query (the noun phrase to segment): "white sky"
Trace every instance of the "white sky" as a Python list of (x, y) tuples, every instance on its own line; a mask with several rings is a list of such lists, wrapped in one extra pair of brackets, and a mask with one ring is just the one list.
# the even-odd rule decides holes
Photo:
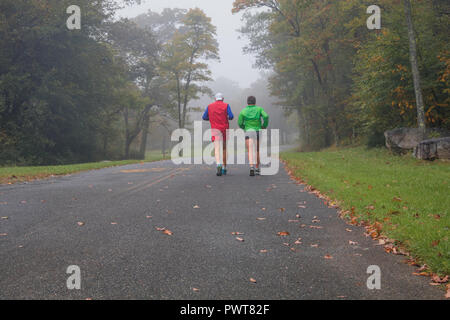
[(210, 62), (211, 69), (213, 73), (212, 76), (215, 79), (222, 76), (239, 83), (241, 87), (247, 87), (259, 78), (259, 70), (251, 68), (255, 59), (251, 56), (243, 54), (242, 49), (246, 43), (246, 39), (238, 40), (239, 34), (236, 30), (240, 28), (242, 24), (241, 19), (242, 13), (233, 15), (231, 12), (233, 0), (144, 0), (140, 6), (127, 7), (118, 14), (122, 17), (126, 17), (131, 18), (151, 10), (156, 12), (160, 12), (165, 8), (182, 8), (186, 9), (198, 7), (204, 11), (206, 15), (212, 18), (212, 22), (217, 28), (217, 37), (219, 44), (221, 62)]

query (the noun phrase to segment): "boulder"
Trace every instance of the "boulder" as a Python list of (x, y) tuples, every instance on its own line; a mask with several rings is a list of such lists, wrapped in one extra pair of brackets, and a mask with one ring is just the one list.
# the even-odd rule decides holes
[(450, 159), (450, 137), (445, 137), (443, 138), (431, 139), (423, 141), (417, 145), (414, 151), (414, 156), (419, 159), (425, 160), (446, 159)]
[[(385, 135), (386, 147), (390, 150), (395, 153), (405, 153), (414, 150), (423, 139), (418, 128), (398, 128), (391, 130), (387, 131), (383, 134)], [(450, 135), (449, 133), (444, 130), (439, 129), (435, 128), (427, 129), (426, 135), (429, 137), (431, 136), (436, 137), (444, 137)]]

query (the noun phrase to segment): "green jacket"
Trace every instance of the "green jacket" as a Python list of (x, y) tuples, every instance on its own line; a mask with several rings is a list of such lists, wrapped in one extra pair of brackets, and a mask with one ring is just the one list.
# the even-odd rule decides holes
[[(262, 129), (267, 129), (269, 121), (269, 117), (263, 108), (254, 105), (250, 105), (245, 108), (241, 112), (239, 116), (238, 123), (239, 127), (243, 129), (247, 132), (248, 131), (258, 131)], [(263, 120), (263, 124), (261, 124), (261, 117)]]

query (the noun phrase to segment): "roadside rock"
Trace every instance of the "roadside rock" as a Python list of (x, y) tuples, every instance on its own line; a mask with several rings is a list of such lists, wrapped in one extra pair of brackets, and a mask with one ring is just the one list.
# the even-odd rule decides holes
[(425, 160), (446, 159), (450, 159), (450, 137), (445, 137), (443, 138), (433, 139), (422, 141), (414, 150), (414, 156), (419, 159)]
[[(386, 141), (386, 147), (390, 150), (395, 153), (405, 153), (414, 150), (422, 140), (422, 137), (418, 128), (396, 128), (398, 129), (389, 130), (384, 133)], [(441, 137), (450, 136), (450, 134), (444, 130), (432, 128), (427, 130), (427, 136)]]

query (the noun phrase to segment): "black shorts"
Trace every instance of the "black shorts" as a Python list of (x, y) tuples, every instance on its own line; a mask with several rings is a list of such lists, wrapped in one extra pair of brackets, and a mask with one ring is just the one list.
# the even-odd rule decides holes
[(258, 131), (249, 131), (245, 133), (245, 139), (248, 140), (251, 138), (253, 139), (256, 138), (256, 139), (259, 143), (260, 136), (260, 132)]

